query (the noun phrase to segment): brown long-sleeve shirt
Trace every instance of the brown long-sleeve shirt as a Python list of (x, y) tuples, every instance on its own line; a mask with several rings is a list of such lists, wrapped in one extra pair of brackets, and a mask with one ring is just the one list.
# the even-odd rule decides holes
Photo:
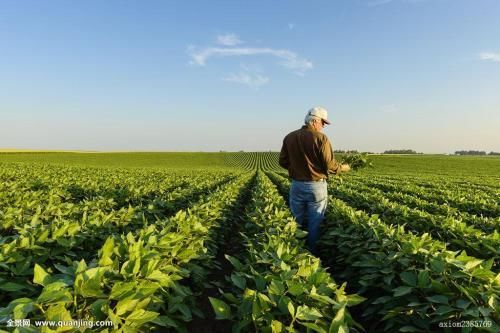
[(284, 138), (279, 160), (279, 164), (284, 168), (288, 170), (290, 177), (295, 180), (304, 181), (315, 181), (328, 178), (328, 173), (337, 173), (340, 169), (340, 163), (335, 161), (332, 146), (327, 136), (319, 131), (315, 130), (312, 126), (305, 125), (301, 128), (290, 133)]

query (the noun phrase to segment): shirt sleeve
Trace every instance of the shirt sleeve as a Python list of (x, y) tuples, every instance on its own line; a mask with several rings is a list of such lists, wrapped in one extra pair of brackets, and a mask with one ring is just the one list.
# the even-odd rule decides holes
[(290, 166), (288, 151), (285, 142), (285, 140), (283, 140), (283, 143), (279, 158), (279, 162), (280, 166), (288, 170), (289, 164)]
[(333, 149), (329, 140), (327, 138), (322, 146), (322, 157), (323, 155), (325, 165), (327, 169), (327, 173), (329, 174), (333, 173), (334, 174), (339, 172), (340, 170), (340, 163), (339, 163), (335, 160), (334, 155)]

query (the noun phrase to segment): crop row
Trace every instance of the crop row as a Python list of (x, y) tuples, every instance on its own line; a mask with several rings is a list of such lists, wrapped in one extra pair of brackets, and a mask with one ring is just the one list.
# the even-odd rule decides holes
[(239, 153), (233, 153), (226, 156), (226, 162), (229, 166), (237, 168), (241, 168), (249, 170), (278, 170), (281, 168), (278, 163), (279, 154), (275, 152), (241, 152)]
[(397, 191), (383, 191), (375, 186), (368, 186), (361, 180), (355, 180), (352, 178), (344, 185), (346, 185), (353, 189), (366, 193), (382, 195), (389, 200), (405, 205), (411, 208), (422, 210), (430, 214), (438, 215), (444, 218), (448, 217), (452, 217), (476, 228), (478, 228), (487, 233), (495, 231), (500, 232), (500, 217), (492, 218), (474, 215), (469, 213), (460, 211), (456, 208), (445, 205), (427, 201), (412, 195), (411, 195)]
[(98, 259), (87, 262), (83, 260), (54, 265), (35, 264), (32, 276), (34, 284), (43, 287), (37, 296), (17, 298), (0, 311), (0, 319), (12, 318), (17, 319), (24, 318), (54, 320), (65, 320), (80, 318), (87, 318), (94, 321), (109, 319), (113, 321), (115, 331), (143, 331), (162, 326), (182, 330), (185, 322), (191, 321), (193, 313), (202, 316), (195, 306), (195, 291), (211, 265), (217, 242), (216, 231), (227, 211), (234, 203), (240, 190), (248, 181), (250, 175), (243, 175), (208, 195), (186, 210), (182, 210), (173, 216), (155, 221), (127, 234), (109, 236), (99, 251)]
[(299, 229), (275, 187), (263, 173), (258, 172), (255, 186), (252, 191), (250, 204), (246, 207), (244, 223), (241, 234), (244, 249), (236, 256), (227, 256), (234, 268), (232, 274), (227, 277), (228, 284), (224, 288), (223, 299), (212, 298), (211, 302), (219, 318), (236, 321), (233, 331), (237, 332), (241, 330), (249, 331), (290, 332), (310, 330), (320, 332), (348, 332), (350, 327), (357, 325), (350, 316), (347, 307), (363, 302), (363, 298), (356, 295), (346, 295), (345, 284), (341, 286), (337, 285), (321, 265), (319, 260), (303, 249), (304, 232)]
[[(370, 179), (387, 183), (395, 183), (405, 185), (414, 185), (431, 190), (452, 190), (457, 193), (464, 194), (469, 194), (496, 197), (499, 195), (500, 187), (498, 186), (494, 176), (488, 177), (482, 177), (482, 183), (475, 183), (471, 178), (465, 177), (451, 177), (439, 175), (423, 175), (407, 174), (403, 176), (399, 175), (385, 174), (382, 175), (370, 175)], [(365, 178), (362, 175), (361, 178)]]
[[(399, 331), (414, 332), (439, 330), (439, 323), (447, 321), (475, 320), (490, 323), (486, 330), (494, 333), (498, 328), (498, 295), (500, 291), (500, 275), (492, 271), (493, 259), (483, 260), (468, 256), (464, 253), (449, 251), (444, 243), (432, 239), (429, 234), (416, 235), (407, 232), (403, 226), (390, 226), (380, 220), (378, 215), (370, 215), (354, 209), (338, 199), (330, 195), (326, 221), (322, 230), (323, 236), (321, 240), (321, 258), (334, 269), (333, 273), (337, 280), (349, 281), (350, 287), (368, 299), (360, 305), (364, 326), (371, 331)], [(288, 180), (275, 175), (273, 179), (284, 192), (288, 189)]]
[(496, 231), (490, 234), (486, 234), (480, 230), (474, 228), (461, 221), (457, 220), (452, 217), (433, 215), (421, 210), (405, 206), (387, 199), (382, 192), (371, 191), (362, 189), (352, 189), (347, 186), (338, 186), (334, 185), (330, 187), (331, 195), (347, 203), (354, 208), (362, 210), (372, 214), (378, 214), (381, 220), (388, 224), (404, 225), (407, 230), (419, 233), (429, 233), (435, 238), (451, 244), (452, 248), (459, 250), (465, 249), (468, 253), (480, 258), (498, 260), (500, 256), (500, 234)]
[[(48, 190), (24, 191), (20, 199), (10, 202), (10, 206), (2, 206), (0, 213), (0, 229), (2, 233), (0, 244), (0, 289), (6, 292), (0, 296), (2, 302), (21, 296), (27, 296), (37, 291), (27, 278), (32, 276), (35, 263), (53, 267), (66, 264), (76, 259), (92, 260), (96, 255), (95, 249), (100, 248), (109, 235), (132, 233), (173, 214), (180, 209), (188, 206), (190, 202), (219, 185), (225, 184), (229, 180), (226, 175), (204, 179), (200, 178), (191, 187), (177, 188), (169, 192), (163, 192), (150, 201), (138, 200), (134, 197), (127, 199), (128, 204), (125, 208), (117, 204), (112, 198), (96, 197), (89, 200), (85, 199), (75, 203), (65, 201), (67, 192), (62, 187)], [(137, 193), (145, 188), (130, 188), (129, 192)], [(22, 200), (29, 196), (30, 200)]]
[(440, 190), (416, 186), (415, 183), (410, 183), (406, 182), (402, 179), (392, 181), (382, 180), (375, 180), (365, 177), (362, 181), (368, 186), (376, 187), (384, 191), (395, 191), (404, 193), (421, 198), (425, 200), (451, 206), (468, 213), (478, 215), (495, 218), (500, 216), (500, 208), (498, 205), (498, 197), (490, 197), (483, 195), (470, 193), (466, 194), (457, 194), (456, 191), (449, 188)]

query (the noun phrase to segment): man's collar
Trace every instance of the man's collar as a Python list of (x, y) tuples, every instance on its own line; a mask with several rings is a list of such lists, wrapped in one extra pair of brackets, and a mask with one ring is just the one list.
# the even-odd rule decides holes
[(312, 131), (317, 131), (312, 125), (308, 124), (304, 125), (300, 128), (303, 129), (308, 129)]

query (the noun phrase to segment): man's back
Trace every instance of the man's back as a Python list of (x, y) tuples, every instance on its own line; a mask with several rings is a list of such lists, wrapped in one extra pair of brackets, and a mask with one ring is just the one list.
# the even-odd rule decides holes
[(303, 181), (315, 181), (328, 178), (328, 171), (335, 172), (339, 165), (335, 162), (331, 145), (326, 135), (305, 124), (303, 127), (288, 134), (284, 139), (279, 162), (282, 167), (287, 168), (292, 179)]

